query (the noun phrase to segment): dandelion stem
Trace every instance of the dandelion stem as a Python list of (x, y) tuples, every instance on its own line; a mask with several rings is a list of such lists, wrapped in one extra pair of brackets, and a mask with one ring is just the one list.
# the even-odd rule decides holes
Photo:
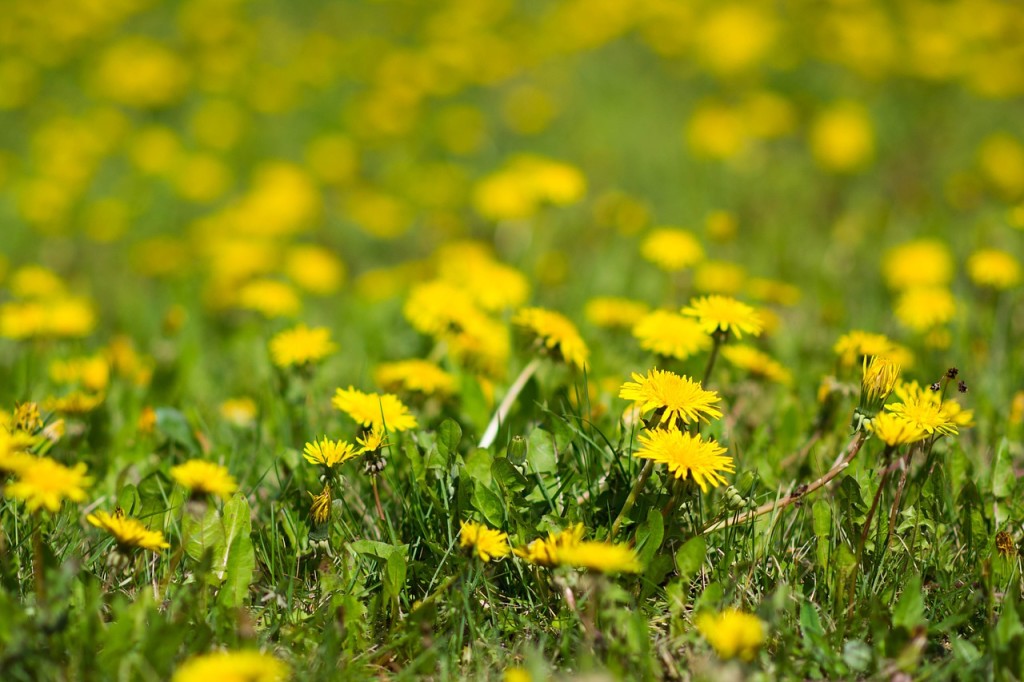
[(800, 500), (809, 494), (823, 487), (846, 469), (866, 441), (867, 435), (861, 431), (851, 442), (847, 449), (831, 469), (819, 478), (805, 487), (800, 486), (790, 494), (776, 501), (767, 503), (745, 514), (713, 523), (704, 529), (705, 534), (750, 521), (760, 516), (786, 507)]
[(540, 365), (540, 358), (533, 358), (521, 371), (507, 392), (488, 425), (479, 444), (479, 448), (487, 448), (494, 443), (500, 426), (506, 419), (511, 408), (518, 396)]
[(712, 371), (716, 361), (719, 349), (727, 334), (719, 329), (712, 333), (713, 345), (710, 351), (707, 363), (701, 384), (702, 388), (706, 389), (711, 376)]
[(371, 479), (371, 484), (374, 495), (374, 499), (377, 513), (380, 520), (384, 523), (385, 517), (382, 507), (377, 482), (377, 476), (374, 475), (370, 477)]
[(617, 536), (619, 530), (626, 516), (631, 510), (635, 503), (638, 495), (652, 473), (654, 465), (654, 460), (647, 460), (628, 495), (622, 509), (614, 521), (611, 529), (610, 538)]
[(36, 594), (36, 603), (41, 606), (45, 604), (47, 598), (45, 580), (44, 554), (41, 533), (41, 517), (36, 513), (35, 526), (32, 531), (33, 559), (33, 571), (35, 580)]

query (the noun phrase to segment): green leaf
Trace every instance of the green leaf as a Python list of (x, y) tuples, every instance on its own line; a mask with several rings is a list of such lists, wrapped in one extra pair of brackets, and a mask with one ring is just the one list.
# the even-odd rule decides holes
[(530, 482), (507, 458), (495, 458), (491, 465), (491, 474), (493, 479), (497, 481), (499, 485), (505, 492), (520, 493), (530, 487)]
[(504, 525), (505, 509), (503, 498), (488, 487), (478, 483), (474, 488), (471, 499), (471, 503), (474, 508), (481, 513), (491, 526), (500, 528)]
[(659, 509), (652, 508), (648, 513), (646, 520), (638, 527), (636, 535), (636, 553), (641, 563), (645, 566), (650, 565), (652, 559), (660, 547), (664, 538), (664, 520)]
[(219, 515), (215, 506), (209, 503), (202, 518), (198, 519), (187, 512), (182, 521), (182, 530), (186, 553), (193, 560), (200, 561), (206, 549), (213, 549), (214, 557), (218, 556), (217, 548), (223, 546), (224, 536), (224, 529)]
[(451, 463), (453, 457), (458, 451), (458, 447), (462, 438), (462, 430), (459, 424), (451, 419), (447, 419), (438, 427), (436, 444), (439, 452), (445, 458), (447, 462)]
[(216, 575), (224, 579), (218, 598), (221, 603), (230, 607), (240, 606), (247, 597), (255, 566), (255, 555), (251, 538), (251, 521), (248, 501), (242, 494), (236, 493), (223, 507), (224, 535), (222, 545), (217, 547), (218, 554), (213, 568)]
[(406, 557), (408, 550), (408, 545), (392, 545), (378, 541), (366, 540), (358, 540), (349, 543), (349, 547), (354, 551), (360, 555), (369, 556), (387, 561), (393, 554), (398, 553)]
[(812, 524), (817, 543), (816, 550), (816, 556), (819, 567), (827, 567), (831, 548), (832, 524), (832, 512), (830, 502), (820, 499), (812, 504)]
[(992, 467), (991, 478), (992, 494), (997, 498), (1004, 498), (1011, 495), (1016, 480), (1008, 439), (1003, 436), (996, 451)]
[(557, 465), (554, 443), (554, 436), (543, 429), (537, 428), (532, 431), (529, 437), (527, 452), (527, 461), (531, 471), (543, 473), (556, 471)]
[(491, 467), (494, 460), (492, 453), (488, 449), (478, 448), (474, 448), (465, 458), (464, 463), (464, 467), (467, 474), (476, 482), (484, 486), (490, 486), (492, 481)]
[(927, 622), (924, 616), (924, 601), (921, 589), (921, 579), (919, 575), (915, 575), (906, 584), (897, 602), (892, 611), (893, 623), (895, 627), (902, 627), (910, 630)]
[(193, 455), (200, 451), (199, 445), (185, 416), (178, 410), (168, 407), (160, 407), (155, 409), (157, 430), (169, 441), (183, 448)]
[(683, 545), (677, 552), (675, 556), (676, 567), (680, 577), (684, 580), (692, 579), (700, 570), (706, 558), (707, 546), (706, 539), (702, 536), (695, 536), (686, 541)]
[(390, 599), (397, 599), (405, 583), (407, 568), (407, 560), (403, 553), (399, 552), (393, 552), (387, 559), (382, 581), (385, 593)]
[(842, 656), (844, 662), (852, 670), (859, 672), (864, 672), (868, 670), (871, 665), (873, 658), (873, 653), (871, 647), (861, 640), (850, 640), (845, 643)]

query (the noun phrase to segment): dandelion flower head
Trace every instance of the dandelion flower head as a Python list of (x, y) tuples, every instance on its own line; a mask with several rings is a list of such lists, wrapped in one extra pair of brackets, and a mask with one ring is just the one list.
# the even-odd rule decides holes
[(460, 547), (471, 549), (482, 561), (488, 562), (494, 559), (500, 559), (508, 555), (511, 551), (507, 541), (507, 534), (490, 528), (472, 521), (462, 521), (460, 533)]
[(651, 430), (640, 434), (639, 439), (642, 446), (633, 456), (652, 460), (657, 463), (666, 464), (670, 472), (677, 478), (683, 479), (691, 476), (705, 494), (709, 483), (714, 488), (725, 482), (722, 472), (731, 473), (735, 471), (732, 459), (724, 454), (727, 450), (714, 441), (703, 441), (700, 436), (682, 432), (675, 428)]
[(512, 323), (534, 334), (538, 342), (548, 349), (555, 352), (568, 363), (581, 370), (586, 368), (589, 350), (573, 323), (560, 313), (540, 308), (522, 308), (512, 319)]
[(417, 427), (417, 421), (398, 397), (392, 394), (364, 393), (351, 387), (347, 389), (337, 389), (332, 403), (335, 408), (345, 413), (362, 426), (395, 431), (406, 431)]
[(690, 305), (682, 309), (682, 314), (695, 318), (707, 333), (712, 334), (718, 331), (725, 333), (730, 332), (740, 339), (744, 333), (759, 337), (763, 328), (763, 319), (754, 308), (733, 298), (720, 295), (710, 295), (691, 300)]
[(204, 460), (193, 459), (172, 468), (170, 472), (172, 478), (195, 495), (207, 494), (225, 499), (229, 498), (238, 488), (236, 481), (224, 466)]
[(16, 481), (6, 486), (5, 495), (24, 501), (31, 512), (43, 507), (51, 512), (56, 513), (65, 499), (75, 502), (82, 502), (86, 498), (85, 489), (92, 484), (92, 479), (86, 475), (86, 465), (80, 462), (73, 467), (65, 466), (48, 457), (38, 457), (29, 462), (22, 462), (18, 467)]
[(705, 421), (719, 418), (723, 415), (716, 405), (721, 401), (717, 392), (704, 390), (699, 383), (687, 377), (677, 375), (671, 372), (654, 368), (645, 376), (636, 373), (632, 374), (633, 381), (626, 382), (620, 387), (619, 397), (633, 402), (644, 413), (654, 410), (662, 411), (659, 424), (673, 424), (675, 420), (689, 423), (699, 419)]
[(754, 615), (734, 609), (727, 609), (718, 614), (702, 614), (696, 618), (696, 627), (715, 650), (719, 657), (726, 659), (738, 657), (746, 661), (752, 660), (765, 641), (764, 623)]
[(308, 328), (304, 323), (293, 328), (280, 332), (271, 339), (269, 344), (272, 361), (277, 367), (285, 368), (310, 364), (318, 362), (335, 351), (338, 347), (331, 341), (329, 329), (322, 327)]

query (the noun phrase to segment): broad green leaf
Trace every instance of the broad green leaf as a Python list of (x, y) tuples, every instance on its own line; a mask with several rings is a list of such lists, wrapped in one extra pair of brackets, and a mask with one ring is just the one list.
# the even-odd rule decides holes
[(443, 457), (450, 463), (453, 457), (458, 451), (458, 447), (462, 438), (462, 430), (458, 423), (451, 419), (446, 419), (440, 426), (437, 431), (437, 444), (438, 450)]
[(199, 445), (185, 416), (178, 410), (168, 407), (160, 407), (155, 409), (157, 430), (164, 438), (178, 446), (185, 449), (188, 453), (193, 455), (198, 453), (200, 449)]
[(520, 493), (530, 487), (530, 482), (507, 458), (495, 458), (491, 466), (491, 475), (506, 492)]
[(991, 482), (992, 494), (997, 498), (1004, 498), (1009, 496), (1012, 492), (1016, 479), (1012, 459), (1010, 455), (1009, 441), (1004, 437), (1000, 442), (994, 457), (991, 474)]
[(825, 568), (829, 563), (829, 555), (831, 547), (832, 525), (832, 514), (831, 505), (827, 500), (819, 499), (812, 506), (812, 525), (816, 540), (816, 557), (819, 566)]
[(218, 548), (224, 545), (224, 527), (215, 506), (209, 503), (202, 518), (198, 519), (187, 512), (182, 520), (182, 530), (186, 554), (195, 561), (200, 561), (206, 549), (213, 549), (215, 561), (218, 555)]
[(650, 564), (653, 557), (660, 547), (664, 537), (664, 520), (659, 509), (652, 508), (648, 513), (646, 520), (638, 527), (636, 535), (636, 553), (641, 563), (645, 566)]
[(247, 597), (255, 566), (255, 555), (251, 538), (251, 528), (250, 509), (246, 497), (237, 492), (223, 507), (224, 534), (223, 544), (216, 549), (221, 553), (214, 565), (214, 572), (224, 580), (218, 598), (226, 606), (235, 607), (241, 605)]
[(676, 552), (675, 559), (676, 567), (681, 579), (686, 580), (692, 579), (700, 570), (706, 558), (707, 546), (706, 539), (702, 536), (694, 536), (685, 542), (681, 548)]
[(385, 592), (391, 599), (397, 599), (405, 583), (407, 568), (407, 562), (406, 558), (402, 552), (393, 552), (387, 559), (385, 569), (383, 573), (383, 584)]
[(484, 486), (490, 486), (492, 481), (491, 466), (494, 459), (492, 453), (487, 449), (479, 448), (475, 448), (465, 456), (464, 467), (467, 474), (477, 483)]
[(505, 509), (502, 497), (486, 486), (479, 483), (474, 486), (473, 494), (471, 499), (473, 508), (480, 512), (491, 526), (500, 528), (504, 525)]
[(358, 554), (372, 557), (384, 560), (388, 560), (392, 554), (398, 553), (404, 556), (408, 553), (408, 545), (392, 545), (378, 541), (366, 540), (358, 540), (349, 543), (349, 547)]
[(927, 623), (924, 614), (924, 601), (921, 589), (921, 579), (919, 575), (915, 575), (907, 581), (899, 598), (892, 611), (893, 622), (894, 626), (905, 628), (909, 630)]
[(553, 435), (543, 429), (537, 428), (532, 431), (529, 437), (527, 452), (527, 460), (530, 470), (541, 473), (554, 472), (557, 467)]

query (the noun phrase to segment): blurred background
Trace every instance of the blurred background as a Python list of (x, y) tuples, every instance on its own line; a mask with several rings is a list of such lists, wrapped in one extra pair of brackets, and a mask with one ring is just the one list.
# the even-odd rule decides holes
[[(350, 352), (396, 356), (416, 351), (415, 337), (392, 337), (406, 293), (461, 252), (438, 252), (440, 245), (472, 240), (527, 276), (531, 299), (583, 321), (584, 304), (598, 296), (626, 296), (653, 305), (680, 306), (691, 294), (717, 292), (779, 304), (786, 327), (800, 332), (780, 335), (776, 350), (792, 363), (811, 351), (827, 356), (837, 335), (853, 327), (914, 336), (923, 347), (945, 349), (962, 337), (895, 319), (881, 264), (888, 249), (921, 238), (957, 276), (979, 248), (1019, 254), (1024, 217), (1024, 4), (999, 0), (674, 1), (666, 0), (274, 2), (257, 0), (39, 0), (5, 2), (0, 18), (0, 289), (6, 300), (20, 300), (53, 286), (91, 310), (94, 320), (69, 318), (72, 331), (89, 333), (93, 323), (136, 335), (154, 333), (175, 305), (197, 302), (215, 320), (246, 311), (268, 319), (330, 321)], [(683, 227), (702, 243), (701, 261), (680, 275), (642, 255), (641, 243), (654, 228)], [(903, 254), (903, 269), (932, 269), (932, 259)], [(18, 338), (20, 320), (8, 309), (3, 335)], [(973, 296), (967, 279), (948, 276), (957, 296)]]

